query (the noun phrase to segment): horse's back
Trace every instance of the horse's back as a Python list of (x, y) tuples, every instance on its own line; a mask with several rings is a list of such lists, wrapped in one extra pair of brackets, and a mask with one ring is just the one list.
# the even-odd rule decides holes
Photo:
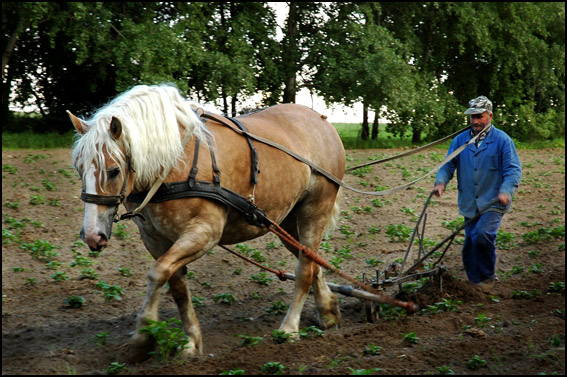
[(294, 104), (279, 104), (249, 115), (237, 118), (244, 123), (249, 132), (283, 145), (307, 159), (341, 179), (344, 175), (345, 159), (345, 153), (341, 140), (334, 127), (322, 115), (311, 109), (302, 105)]

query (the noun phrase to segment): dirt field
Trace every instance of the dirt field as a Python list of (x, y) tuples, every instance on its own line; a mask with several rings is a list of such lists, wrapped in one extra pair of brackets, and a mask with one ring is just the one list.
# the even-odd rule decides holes
[[(355, 297), (340, 296), (344, 327), (319, 333), (306, 331), (307, 337), (294, 342), (276, 343), (271, 332), (278, 327), (292, 297), (293, 281), (280, 282), (274, 275), (252, 281), (252, 275), (260, 276), (260, 270), (217, 247), (187, 268), (204, 339), (204, 355), (191, 360), (163, 362), (156, 357), (135, 365), (115, 365), (134, 328), (135, 316), (142, 303), (151, 257), (143, 246), (134, 223), (126, 221), (114, 227), (110, 247), (94, 258), (79, 237), (83, 214), (78, 176), (70, 166), (70, 150), (44, 150), (2, 151), (2, 374), (218, 374), (223, 373), (270, 374), (263, 366), (270, 362), (284, 366), (283, 374), (451, 374), (565, 374), (565, 149), (557, 150), (519, 151), (525, 173), (510, 214), (504, 217), (499, 238), (498, 279), (492, 294), (487, 295), (467, 283), (460, 259), (459, 235), (443, 259), (446, 269), (441, 286), (426, 280), (406, 284), (400, 298), (415, 300), (423, 310), (411, 315), (384, 306), (378, 323), (366, 323), (364, 303)], [(413, 229), (434, 182), (431, 176), (410, 189), (390, 196), (373, 197), (344, 192), (340, 225), (319, 251), (349, 275), (374, 277), (376, 268), (383, 269), (405, 255), (407, 246), (407, 228)], [(360, 188), (393, 187), (421, 176), (444, 158), (445, 150), (435, 150), (374, 167), (357, 175), (347, 174), (345, 181)], [(428, 210), (425, 250), (451, 233), (449, 226), (459, 221), (456, 203), (456, 185), (454, 180), (443, 198), (435, 199)], [(296, 263), (275, 236), (268, 235), (239, 247), (271, 266), (293, 272)], [(348, 164), (354, 165), (401, 152), (397, 150), (347, 150)], [(172, 299), (164, 287), (160, 306), (161, 321), (178, 316)], [(317, 325), (314, 301), (310, 296), (303, 312), (301, 328)], [(121, 287), (122, 300), (106, 300), (99, 282)], [(77, 309), (64, 303), (71, 296), (81, 296), (86, 301)], [(245, 337), (261, 337), (256, 345), (242, 346)], [(328, 274), (327, 281), (345, 285), (341, 278)], [(418, 252), (414, 246), (406, 266), (412, 264)], [(390, 297), (398, 294), (398, 286), (385, 290)], [(225, 304), (218, 298), (232, 295), (234, 302)]]

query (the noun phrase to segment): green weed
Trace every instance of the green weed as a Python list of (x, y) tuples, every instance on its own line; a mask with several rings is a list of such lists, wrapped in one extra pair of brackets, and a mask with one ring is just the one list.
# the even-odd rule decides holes
[(271, 307), (264, 310), (269, 314), (284, 314), (288, 307), (288, 305), (287, 305), (281, 301), (277, 301), (276, 303), (271, 303)]
[(285, 343), (291, 339), (289, 338), (293, 335), (291, 333), (287, 333), (287, 332), (275, 329), (272, 332), (272, 340), (276, 343), (278, 344)]
[(221, 303), (229, 305), (235, 302), (237, 300), (236, 299), (232, 294), (228, 293), (220, 293), (222, 294), (218, 294), (213, 297), (213, 301), (218, 302), (216, 303)]
[(69, 276), (67, 276), (66, 272), (62, 271), (56, 271), (54, 274), (50, 275), (51, 278), (57, 282), (61, 282), (69, 279)]
[(420, 338), (416, 335), (416, 333), (412, 331), (413, 332), (410, 332), (405, 334), (401, 333), (403, 340), (411, 344), (417, 344)]
[(308, 326), (310, 327), (303, 328), (299, 330), (298, 334), (300, 338), (317, 337), (324, 335), (324, 331), (314, 326)]
[(391, 242), (402, 242), (409, 241), (410, 237), (413, 232), (413, 229), (403, 224), (399, 224), (395, 225), (388, 225), (386, 228), (386, 235), (390, 238)]
[(278, 362), (268, 362), (262, 366), (261, 371), (266, 374), (275, 375), (279, 375), (284, 373), (282, 372), (286, 369), (285, 366)]
[(379, 368), (365, 369), (356, 369), (349, 367), (347, 368), (351, 371), (351, 375), (371, 375), (377, 372), (379, 372), (383, 370)]
[(493, 318), (487, 317), (484, 313), (480, 313), (475, 317), (474, 318), (475, 324), (479, 327), (483, 327), (489, 323), (492, 319)]
[(565, 291), (565, 283), (563, 282), (552, 282), (548, 288), (549, 291), (552, 292), (561, 292)]
[(224, 371), (219, 374), (221, 375), (245, 375), (245, 370), (236, 368), (228, 371)]
[(367, 355), (380, 355), (383, 349), (382, 347), (372, 344), (374, 343), (369, 343), (366, 347), (364, 351), (364, 354)]
[(84, 304), (86, 300), (81, 296), (77, 296), (73, 295), (67, 298), (63, 303), (64, 304), (71, 308), (79, 308)]
[(251, 277), (251, 280), (256, 282), (260, 284), (260, 285), (264, 285), (268, 286), (273, 279), (268, 277), (267, 278), (267, 273), (261, 272), (257, 274), (253, 274)]
[(172, 318), (167, 321), (156, 321), (148, 320), (149, 325), (139, 329), (140, 334), (141, 333), (147, 334), (155, 340), (158, 347), (158, 351), (151, 352), (150, 354), (157, 355), (159, 359), (167, 363), (170, 361), (170, 357), (175, 353), (174, 359), (180, 354), (175, 352), (188, 348), (189, 338), (180, 327), (175, 327), (175, 325), (181, 325), (181, 321), (175, 318)]
[(241, 346), (244, 347), (252, 346), (257, 345), (262, 339), (263, 341), (263, 337), (253, 337), (248, 335), (238, 334), (236, 336), (242, 339), (241, 342)]
[(93, 340), (94, 340), (96, 345), (100, 347), (106, 345), (108, 338), (108, 334), (109, 336), (110, 332), (102, 332), (94, 335)]
[(113, 285), (109, 284), (104, 281), (100, 281), (96, 283), (95, 287), (99, 289), (101, 289), (104, 294), (105, 298), (106, 301), (110, 301), (115, 300), (120, 301), (122, 300), (123, 292), (120, 286), (118, 285)]
[(112, 362), (109, 367), (107, 367), (104, 371), (105, 374), (109, 375), (113, 375), (117, 374), (126, 369), (126, 363)]

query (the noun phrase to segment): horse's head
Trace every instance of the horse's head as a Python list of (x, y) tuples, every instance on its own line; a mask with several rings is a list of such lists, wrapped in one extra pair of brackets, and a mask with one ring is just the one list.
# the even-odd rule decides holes
[(82, 185), (81, 199), (85, 202), (84, 207), (84, 219), (80, 234), (91, 250), (100, 250), (106, 247), (111, 236), (112, 225), (120, 205), (131, 191), (133, 182), (131, 178), (133, 172), (130, 166), (129, 158), (126, 154), (121, 140), (122, 132), (122, 126), (119, 119), (112, 117), (108, 123), (108, 128), (91, 130), (87, 123), (68, 112), (74, 126), (81, 138), (76, 144), (73, 154), (73, 163), (81, 177)]

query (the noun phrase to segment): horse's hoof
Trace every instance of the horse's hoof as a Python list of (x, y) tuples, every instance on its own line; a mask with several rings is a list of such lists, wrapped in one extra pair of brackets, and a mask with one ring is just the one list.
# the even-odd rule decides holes
[(150, 353), (155, 349), (155, 344), (151, 342), (149, 343), (132, 343), (126, 344), (123, 348), (120, 359), (124, 363), (133, 364), (145, 361), (151, 357)]
[(319, 325), (321, 329), (326, 330), (332, 328), (340, 328), (342, 325), (342, 318), (340, 314), (341, 313), (336, 312), (329, 315), (323, 315), (319, 317)]

